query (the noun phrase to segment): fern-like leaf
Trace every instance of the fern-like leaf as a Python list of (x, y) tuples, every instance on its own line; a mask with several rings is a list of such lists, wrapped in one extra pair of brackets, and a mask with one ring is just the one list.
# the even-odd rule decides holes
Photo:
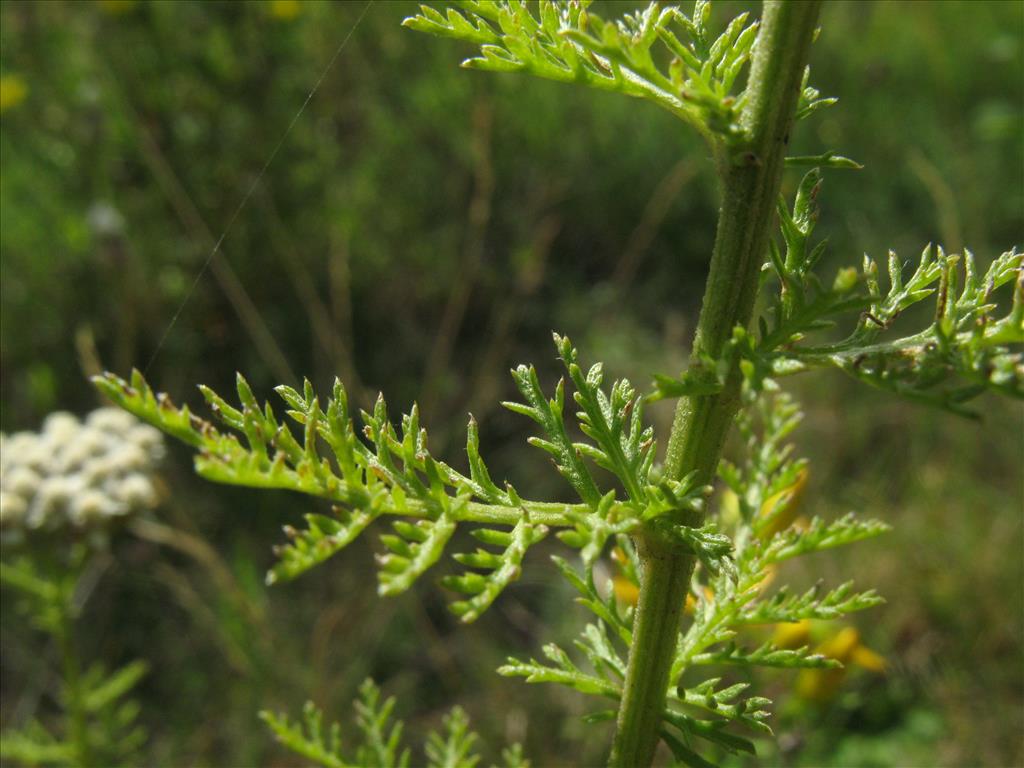
[[(467, 599), (458, 601), (451, 605), (451, 610), (465, 622), (471, 622), (490, 606), (507, 585), (518, 579), (522, 571), (522, 560), (528, 548), (545, 537), (548, 530), (544, 525), (533, 525), (524, 517), (511, 532), (482, 528), (472, 531), (472, 535), (485, 544), (503, 547), (501, 554), (479, 548), (473, 553), (455, 554), (454, 558), (465, 567), (476, 569), (457, 576), (448, 576), (442, 582), (447, 588), (472, 596)], [(487, 571), (486, 575), (476, 572), (479, 570)]]
[[(675, 6), (661, 7), (657, 2), (617, 20), (604, 20), (587, 1), (566, 3), (540, 0), (535, 15), (525, 3), (502, 0), (462, 2), (445, 13), (423, 5), (420, 14), (406, 19), (402, 24), (415, 30), (480, 45), (480, 55), (462, 62), (464, 67), (501, 72), (524, 72), (546, 79), (589, 86), (651, 101), (695, 127), (718, 150), (740, 142), (745, 135), (739, 120), (744, 101), (743, 90), (737, 86), (757, 38), (758, 22), (748, 23), (747, 13), (736, 17), (717, 35), (710, 27), (711, 3), (699, 0), (690, 16)], [(805, 88), (805, 112), (824, 103), (812, 89)]]
[(368, 678), (359, 688), (359, 698), (355, 701), (356, 723), (363, 737), (363, 742), (356, 751), (356, 765), (368, 768), (408, 768), (410, 761), (410, 751), (402, 747), (401, 740), (404, 723), (400, 720), (392, 721), (395, 704), (395, 697), (389, 697), (381, 701), (380, 689)]
[[(883, 291), (877, 261), (865, 255), (861, 269), (842, 268), (828, 287), (813, 271), (825, 252), (825, 242), (813, 242), (822, 174), (814, 167), (800, 183), (792, 208), (781, 201), (778, 208), (783, 248), (772, 242), (765, 271), (777, 280), (778, 292), (759, 321), (756, 335), (738, 327), (721, 360), (698, 360), (679, 378), (657, 376), (653, 398), (700, 395), (737, 361), (756, 388), (767, 380), (816, 368), (835, 368), (862, 382), (912, 400), (969, 416), (977, 416), (965, 404), (987, 390), (1024, 399), (1024, 255), (1012, 249), (996, 257), (982, 274), (971, 251), (952, 256), (929, 244), (908, 276), (903, 261), (891, 251), (886, 264), (888, 287)], [(930, 323), (921, 331), (897, 337), (890, 330), (898, 318), (931, 297), (935, 301)], [(808, 344), (808, 336), (832, 328), (846, 317), (857, 317), (852, 331), (839, 342)], [(1001, 314), (995, 292), (1012, 283), (1009, 307)]]
[[(781, 376), (814, 367), (834, 367), (863, 382), (927, 404), (970, 415), (963, 404), (987, 389), (1024, 398), (1024, 357), (1011, 346), (1024, 343), (1024, 256), (1012, 249), (996, 258), (984, 274), (979, 272), (973, 254), (946, 255), (941, 248), (926, 247), (912, 272), (906, 277), (903, 261), (891, 251), (887, 260), (888, 289), (882, 289), (877, 262), (866, 255), (860, 273), (850, 268), (841, 271), (830, 288), (825, 288), (812, 271), (824, 251), (824, 241), (812, 246), (810, 240), (817, 217), (817, 199), (822, 179), (817, 170), (810, 171), (801, 184), (791, 211), (782, 203), (779, 210), (785, 253), (773, 246), (770, 267), (782, 289), (761, 327), (760, 338), (747, 354), (762, 371)], [(898, 317), (932, 296), (935, 302), (931, 323), (918, 333), (893, 338), (887, 333)], [(854, 329), (843, 341), (815, 346), (803, 343), (807, 334), (828, 327), (849, 312), (860, 312)], [(993, 293), (1008, 283), (1014, 284), (1009, 311), (1000, 318)]]
[(868, 609), (884, 603), (884, 599), (873, 590), (862, 592), (855, 592), (851, 580), (822, 595), (819, 583), (799, 595), (790, 593), (785, 586), (769, 598), (763, 600), (739, 614), (735, 619), (736, 623), (760, 624), (790, 622), (811, 619), (831, 620), (840, 618), (851, 613)]
[(471, 609), (462, 601), (453, 608), (467, 621), (476, 618), (515, 576), (528, 547), (540, 540), (547, 525), (568, 526), (588, 507), (523, 501), (510, 486), (502, 491), (495, 486), (479, 453), (479, 435), (471, 419), (466, 447), (471, 471), (468, 476), (431, 457), (416, 407), (403, 417), (399, 430), (389, 421), (386, 404), (379, 398), (372, 413), (362, 413), (365, 441), (359, 437), (349, 413), (347, 395), (339, 381), (323, 408), (308, 381), (301, 392), (286, 386), (276, 390), (287, 406), (286, 416), (300, 427), (298, 434), (276, 416), (269, 404), (260, 407), (243, 376), (237, 379), (240, 407), (235, 407), (207, 387), (200, 388), (215, 416), (230, 430), (241, 434), (242, 440), (193, 415), (187, 407), (177, 408), (166, 395), (156, 395), (137, 371), (129, 383), (109, 374), (95, 380), (98, 387), (117, 404), (198, 449), (196, 468), (201, 475), (214, 481), (260, 488), (282, 488), (333, 501), (333, 515), (308, 514), (305, 529), (285, 527), (289, 542), (276, 549), (280, 561), (268, 573), (268, 583), (294, 578), (344, 548), (382, 515), (394, 517), (393, 532), (381, 536), (386, 552), (380, 556), (380, 594), (393, 595), (404, 591), (439, 559), (459, 523), (484, 523), (491, 527), (508, 525), (515, 534), (516, 545), (508, 552), (515, 564), (498, 569)]
[(787, 668), (840, 668), (842, 663), (818, 653), (814, 653), (807, 646), (794, 649), (779, 649), (767, 642), (751, 650), (747, 650), (733, 643), (728, 643), (721, 649), (694, 655), (691, 659), (692, 664), (727, 664)]
[(790, 528), (777, 534), (764, 545), (759, 557), (759, 562), (765, 566), (778, 563), (798, 556), (837, 547), (875, 537), (891, 530), (891, 526), (881, 521), (872, 519), (860, 520), (851, 512), (836, 520), (827, 522), (817, 517), (812, 518), (806, 528)]
[[(355, 724), (360, 737), (350, 758), (344, 755), (340, 724), (334, 723), (325, 728), (322, 712), (310, 701), (305, 704), (301, 720), (291, 721), (286, 715), (262, 711), (260, 716), (283, 746), (322, 768), (407, 768), (411, 763), (411, 751), (402, 744), (403, 722), (394, 718), (395, 699), (390, 697), (382, 699), (380, 690), (370, 678), (361, 684), (355, 704)], [(443, 719), (443, 733), (429, 732), (424, 745), (425, 761), (416, 763), (434, 768), (474, 768), (480, 758), (473, 750), (479, 736), (469, 728), (469, 719), (461, 708), (455, 707)], [(528, 768), (529, 762), (523, 758), (521, 748), (516, 743), (502, 752), (507, 765)]]
[[(532, 419), (542, 431), (529, 441), (552, 455), (557, 469), (581, 497), (578, 505), (525, 501), (511, 485), (498, 488), (481, 456), (477, 424), (470, 417), (466, 445), (468, 475), (431, 456), (416, 405), (395, 425), (381, 396), (370, 413), (361, 413), (363, 429), (356, 429), (344, 387), (336, 380), (330, 396), (323, 405), (308, 380), (300, 391), (283, 385), (275, 390), (287, 407), (281, 420), (269, 404), (260, 404), (242, 375), (237, 376), (238, 407), (205, 386), (200, 390), (224, 431), (155, 393), (137, 371), (129, 383), (109, 373), (95, 379), (96, 386), (117, 404), (197, 449), (196, 467), (199, 474), (213, 481), (259, 488), (287, 489), (332, 502), (332, 514), (308, 513), (304, 530), (285, 526), (288, 542), (276, 549), (279, 560), (267, 576), (268, 584), (293, 578), (342, 550), (380, 517), (392, 517), (391, 530), (380, 537), (384, 550), (378, 557), (380, 594), (393, 596), (406, 590), (440, 559), (459, 524), (482, 524), (478, 538), (503, 550), (500, 554), (483, 550), (455, 557), (471, 571), (444, 579), (445, 585), (469, 597), (453, 602), (452, 609), (464, 621), (474, 621), (521, 572), (525, 552), (556, 527), (563, 542), (580, 549), (585, 562), (594, 563), (610, 537), (627, 533), (655, 518), (671, 533), (677, 526), (690, 524), (706, 493), (687, 480), (649, 484), (654, 447), (650, 429), (642, 424), (642, 403), (627, 381), (616, 381), (605, 393), (599, 366), (584, 377), (570, 340), (555, 335), (556, 344), (576, 391), (573, 397), (580, 406), (579, 427), (590, 441), (571, 439), (565, 413), (565, 383), (559, 382), (551, 399), (544, 393), (534, 368), (522, 365), (512, 372), (525, 402), (505, 406)], [(592, 471), (591, 461), (613, 472), (627, 493), (621, 499), (616, 489), (601, 490)], [(706, 551), (710, 533), (698, 529), (674, 532)]]
[(445, 734), (443, 736), (435, 732), (429, 734), (425, 745), (425, 749), (429, 768), (473, 768), (480, 760), (479, 755), (471, 753), (478, 738), (477, 735), (469, 730), (469, 720), (465, 712), (456, 706), (443, 720)]
[(323, 713), (309, 700), (304, 706), (301, 720), (293, 722), (283, 713), (273, 713), (269, 711), (260, 711), (260, 717), (272, 732), (279, 743), (293, 752), (323, 768), (350, 768), (351, 764), (345, 761), (341, 753), (341, 743), (340, 724), (334, 723), (325, 732), (323, 726)]
[(267, 574), (266, 582), (269, 586), (279, 581), (288, 581), (323, 562), (355, 540), (379, 514), (371, 510), (350, 510), (334, 505), (332, 518), (321, 514), (306, 514), (307, 529), (301, 530), (285, 525), (284, 531), (290, 542), (275, 547), (274, 551), (280, 560)]

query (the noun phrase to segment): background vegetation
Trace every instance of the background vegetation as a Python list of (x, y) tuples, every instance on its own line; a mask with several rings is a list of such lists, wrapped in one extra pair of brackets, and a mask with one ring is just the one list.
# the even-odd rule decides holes
[[(229, 391), (239, 369), (260, 393), (306, 374), (321, 389), (338, 373), (364, 403), (382, 389), (396, 411), (418, 398), (438, 454), (457, 463), (465, 411), (476, 414), (494, 472), (559, 487), (544, 462), (524, 449), (524, 424), (494, 406), (513, 391), (507, 368), (526, 359), (554, 377), (549, 330), (569, 333), (585, 355), (638, 382), (681, 368), (699, 304), (716, 221), (712, 169), (697, 140), (657, 109), (611, 96), (528, 79), (459, 71), (458, 51), (398, 27), (414, 5), (378, 2), (370, 8), (236, 219), (234, 213), (322, 71), (363, 10), (362, 3), (290, 2), (5, 2), (0, 7), (0, 256), (0, 425), (5, 432), (35, 428), (52, 409), (84, 412), (97, 404), (85, 375), (106, 367), (122, 373), (153, 358), (148, 379), (180, 400), (197, 401), (196, 381)], [(187, 455), (174, 447), (166, 464), (161, 521), (210, 545), (202, 559), (128, 534), (116, 540), (87, 606), (82, 653), (111, 667), (142, 657), (152, 669), (139, 690), (151, 764), (286, 765), (255, 716), (260, 707), (297, 711), (305, 697), (346, 721), (359, 681), (370, 674), (404, 703), (413, 733), (435, 726), (451, 702), (465, 706), (496, 756), (504, 740), (522, 740), (536, 765), (600, 762), (605, 740), (584, 738), (576, 699), (494, 676), (505, 656), (534, 654), (543, 639), (568, 640), (578, 617), (557, 577), (516, 585), (477, 625), (460, 629), (430, 585), (387, 602), (373, 596), (370, 550), (359, 546), (299, 581), (267, 590), (261, 583), (281, 526), (309, 509), (294, 497), (209, 486), (192, 476)], [(820, 515), (863, 509), (894, 524), (894, 533), (855, 549), (848, 562), (824, 556), (792, 579), (811, 584), (819, 575), (852, 574), (890, 601), (858, 618), (862, 642), (888, 660), (885, 673), (852, 670), (835, 693), (802, 693), (790, 675), (769, 682), (774, 699), (788, 700), (765, 764), (844, 766), (1022, 764), (1024, 592), (1021, 406), (986, 399), (982, 424), (920, 410), (827, 376), (799, 383), (808, 418), (798, 434), (801, 450), (814, 459), (805, 505)], [(795, 155), (836, 147), (868, 167), (826, 178), (821, 223), (837, 261), (893, 248), (909, 259), (929, 240), (974, 251), (983, 263), (1023, 239), (1024, 219), (1024, 6), (1014, 2), (827, 3), (813, 60), (816, 85), (841, 103), (794, 137)], [(6, 726), (53, 711), (48, 651), (5, 599), (0, 632), (0, 722)], [(221, 251), (190, 294), (195, 276), (229, 223)], [(726, 18), (742, 5), (723, 2), (715, 12)], [(666, 433), (670, 409), (653, 411)]]

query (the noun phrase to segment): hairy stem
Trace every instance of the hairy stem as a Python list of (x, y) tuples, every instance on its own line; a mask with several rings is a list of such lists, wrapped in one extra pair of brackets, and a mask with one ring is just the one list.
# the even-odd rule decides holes
[[(742, 119), (747, 138), (723, 167), (723, 199), (708, 280), (693, 347), (695, 360), (700, 353), (719, 358), (735, 326), (749, 324), (757, 291), (758, 275), (767, 247), (768, 232), (779, 191), (786, 148), (821, 0), (794, 2), (766, 0), (758, 45), (753, 59)], [(638, 536), (638, 548), (642, 561), (641, 588), (610, 766), (650, 766), (656, 749), (682, 609), (694, 565), (694, 556), (659, 541), (653, 531)], [(677, 409), (666, 455), (666, 474), (677, 479), (696, 469), (700, 483), (710, 483), (714, 478), (724, 441), (739, 405), (740, 375), (733, 369), (721, 394), (682, 399)]]

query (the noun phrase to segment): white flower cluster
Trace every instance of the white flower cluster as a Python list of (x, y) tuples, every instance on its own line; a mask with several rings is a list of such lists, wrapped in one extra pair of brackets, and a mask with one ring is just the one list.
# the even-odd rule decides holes
[(102, 408), (91, 413), (82, 421), (67, 412), (57, 412), (47, 416), (41, 432), (20, 432), (8, 436), (0, 433), (0, 529), (7, 534), (67, 528), (93, 529), (113, 520), (157, 506), (158, 496), (153, 479), (155, 465), (165, 452), (161, 433), (125, 412), (114, 408)]

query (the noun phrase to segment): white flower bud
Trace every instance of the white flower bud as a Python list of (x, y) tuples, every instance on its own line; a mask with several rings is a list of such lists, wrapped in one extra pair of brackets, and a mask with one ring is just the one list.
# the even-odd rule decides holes
[(65, 510), (70, 499), (67, 489), (67, 485), (61, 476), (45, 478), (42, 482), (30, 508), (27, 520), (28, 527), (37, 528), (42, 527), (50, 520), (61, 514)]
[(105, 494), (97, 489), (86, 489), (75, 497), (68, 512), (68, 516), (74, 524), (80, 527), (84, 527), (90, 524), (103, 522), (107, 518), (125, 514), (128, 510)]
[(25, 431), (16, 433), (6, 438), (4, 442), (5, 451), (11, 458), (15, 458), (38, 441), (38, 436), (34, 433)]
[(115, 434), (93, 427), (89, 427), (81, 430), (75, 440), (82, 445), (83, 449), (87, 450), (94, 456), (103, 454), (109, 451), (113, 445), (118, 445), (120, 434)]
[(46, 471), (47, 466), (52, 458), (52, 449), (42, 441), (31, 434), (31, 439), (19, 440), (16, 447), (7, 449), (14, 455), (10, 456), (16, 464), (31, 468), (42, 474)]
[(130, 508), (136, 510), (149, 509), (155, 506), (157, 501), (157, 495), (154, 485), (146, 476), (139, 474), (131, 474), (119, 482), (114, 492), (115, 498)]
[(87, 426), (103, 433), (122, 435), (138, 425), (139, 421), (132, 415), (122, 410), (115, 408), (103, 408), (92, 411), (86, 418)]
[(55, 530), (70, 524), (80, 528), (101, 530), (100, 525), (114, 517), (157, 506), (157, 489), (148, 475), (163, 452), (162, 436), (158, 431), (119, 409), (105, 408), (93, 412), (82, 422), (69, 413), (57, 412), (48, 416), (40, 433), (23, 432), (8, 436), (0, 433), (0, 498), (5, 542), (12, 542), (12, 535), (20, 536), (32, 529), (45, 528)]
[(4, 492), (22, 497), (24, 499), (29, 499), (35, 494), (41, 481), (40, 475), (27, 467), (21, 466), (16, 466), (9, 472), (5, 473), (0, 481), (0, 485)]
[[(50, 466), (53, 472), (61, 474), (77, 471), (97, 453), (95, 442), (84, 440), (79, 437), (67, 443), (56, 446), (52, 461)], [(87, 435), (87, 430), (80, 430), (78, 436)]]
[(111, 471), (125, 474), (136, 471), (148, 469), (149, 464), (148, 457), (142, 449), (132, 444), (124, 443), (110, 452), (106, 459)]
[(43, 425), (42, 434), (51, 439), (55, 439), (58, 441), (63, 441), (71, 439), (81, 429), (81, 422), (73, 415), (67, 412), (60, 411), (52, 413), (44, 420)]
[(28, 511), (28, 506), (24, 498), (18, 495), (0, 491), (0, 528), (10, 528), (19, 526), (23, 523)]
[(78, 473), (89, 487), (97, 487), (102, 486), (107, 478), (112, 474), (109, 466), (106, 457), (99, 457), (90, 459), (83, 464)]
[(58, 476), (46, 477), (41, 483), (34, 501), (31, 505), (27, 522), (30, 527), (38, 528), (57, 520), (59, 516), (67, 514), (70, 504), (76, 495), (86, 490), (84, 479), (78, 475)]
[(164, 446), (162, 433), (155, 428), (147, 424), (138, 424), (127, 433), (127, 439), (131, 442), (145, 451), (152, 461), (156, 461), (163, 457), (164, 453)]

